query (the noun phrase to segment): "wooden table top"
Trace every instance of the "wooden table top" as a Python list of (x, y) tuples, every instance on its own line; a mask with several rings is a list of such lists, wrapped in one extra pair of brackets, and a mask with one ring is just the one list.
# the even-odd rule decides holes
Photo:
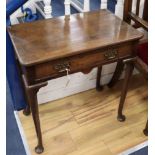
[(127, 24), (110, 12), (106, 10), (101, 10), (97, 11), (83, 13), (80, 13), (68, 16), (63, 16), (46, 20), (42, 20), (30, 23), (27, 23), (16, 25), (11, 26), (8, 30), (16, 52), (18, 58), (21, 64), (25, 66), (29, 66), (40, 63), (77, 54), (90, 51), (91, 50), (122, 43), (123, 42), (127, 42), (132, 40), (136, 40), (140, 39), (143, 35), (138, 31), (129, 25)]

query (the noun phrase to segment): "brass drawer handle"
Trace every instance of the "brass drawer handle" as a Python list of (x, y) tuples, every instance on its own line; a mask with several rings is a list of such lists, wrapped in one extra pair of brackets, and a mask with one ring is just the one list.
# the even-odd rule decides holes
[(104, 54), (105, 58), (109, 60), (116, 58), (118, 54), (117, 50), (107, 50)]
[(68, 68), (70, 71), (70, 63), (66, 61), (59, 63), (54, 66), (54, 69), (58, 71), (59, 72), (65, 72)]

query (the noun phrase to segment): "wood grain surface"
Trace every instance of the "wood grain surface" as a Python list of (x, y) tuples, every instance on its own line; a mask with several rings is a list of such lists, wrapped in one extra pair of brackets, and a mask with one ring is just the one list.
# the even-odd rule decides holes
[(21, 24), (12, 26), (8, 29), (18, 58), (21, 64), (27, 66), (55, 59), (73, 55), (105, 47), (109, 45), (111, 46), (115, 44), (119, 44), (123, 42), (128, 42), (132, 40), (137, 40), (143, 36), (142, 33), (138, 32), (138, 31), (127, 24), (110, 12), (106, 10), (99, 10), (101, 11), (96, 11), (76, 14), (68, 16), (63, 16), (58, 18), (54, 18), (46, 20), (41, 20), (36, 22), (28, 23)]

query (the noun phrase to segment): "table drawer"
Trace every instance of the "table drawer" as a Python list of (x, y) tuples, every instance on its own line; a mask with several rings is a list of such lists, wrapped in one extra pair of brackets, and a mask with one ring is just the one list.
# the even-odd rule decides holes
[(65, 75), (67, 74), (66, 68), (67, 69), (69, 70), (69, 73), (73, 73), (82, 71), (86, 69), (90, 69), (97, 66), (104, 64), (107, 64), (118, 60), (119, 59), (123, 58), (128, 57), (131, 55), (132, 55), (132, 50), (130, 45), (126, 45), (126, 46), (111, 48), (101, 49), (92, 51), (84, 54), (80, 54), (75, 56), (65, 57), (67, 58), (62, 58), (58, 60), (55, 60), (48, 62), (36, 65), (35, 68), (35, 79), (38, 80), (48, 78), (52, 78)]

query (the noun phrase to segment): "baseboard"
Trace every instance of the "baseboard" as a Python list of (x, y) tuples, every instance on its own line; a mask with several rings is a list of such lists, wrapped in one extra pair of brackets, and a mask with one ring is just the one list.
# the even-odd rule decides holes
[(18, 113), (17, 111), (14, 111), (14, 114), (17, 124), (21, 137), (23, 144), (25, 149), (26, 155), (31, 155), (31, 153), (27, 142), (23, 127), (19, 118)]
[(148, 146), (148, 141), (146, 141), (133, 147), (119, 154), (120, 155), (130, 155), (130, 154), (135, 152), (147, 146)]

